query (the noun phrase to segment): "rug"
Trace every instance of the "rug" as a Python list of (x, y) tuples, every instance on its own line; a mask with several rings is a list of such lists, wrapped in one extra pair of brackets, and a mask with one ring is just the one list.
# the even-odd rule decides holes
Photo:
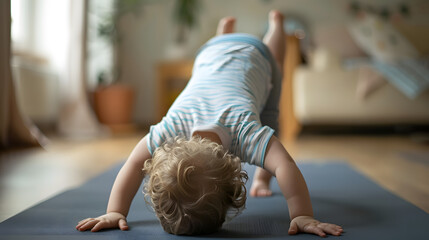
[[(221, 230), (214, 234), (194, 237), (176, 236), (165, 233), (152, 210), (145, 204), (143, 194), (138, 193), (134, 200), (128, 217), (129, 231), (107, 230), (95, 233), (89, 232), (80, 232), (75, 229), (76, 223), (84, 218), (104, 214), (111, 186), (121, 166), (120, 164), (78, 187), (62, 193), (14, 216), (0, 224), (0, 239), (15, 240), (27, 239), (38, 240), (63, 240), (86, 239), (94, 240), (127, 239), (190, 239), (194, 240), (207, 239), (321, 239), (317, 236), (306, 234), (299, 234), (291, 237), (287, 233), (289, 226), (289, 216), (286, 202), (275, 180), (272, 181), (273, 196), (266, 198), (248, 198), (245, 209), (242, 214), (225, 224)], [(365, 239), (428, 239), (429, 233), (429, 215), (417, 207), (384, 189), (355, 170), (346, 163), (333, 162), (321, 164), (307, 163), (298, 165), (307, 181), (313, 205), (315, 217), (320, 220), (337, 224), (342, 226), (345, 231), (341, 237), (328, 236), (331, 238), (360, 240)], [(245, 165), (250, 178), (254, 170), (253, 166)], [(248, 188), (251, 180), (247, 184)]]

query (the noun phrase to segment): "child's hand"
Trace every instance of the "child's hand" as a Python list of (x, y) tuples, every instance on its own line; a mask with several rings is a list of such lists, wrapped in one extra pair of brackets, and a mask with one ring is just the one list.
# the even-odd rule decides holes
[(334, 224), (326, 223), (322, 223), (309, 216), (298, 216), (293, 219), (290, 224), (290, 227), (288, 232), (290, 235), (294, 235), (300, 232), (310, 233), (318, 235), (322, 237), (326, 237), (326, 234), (331, 234), (337, 236), (342, 235), (340, 234), (344, 231), (343, 230), (340, 226)]
[(113, 228), (119, 228), (122, 230), (128, 230), (128, 226), (127, 224), (126, 217), (120, 213), (115, 212), (111, 212), (104, 215), (100, 216), (96, 218), (88, 218), (81, 221), (80, 221), (76, 227), (77, 230), (81, 231), (85, 231), (91, 229), (92, 233), (98, 231), (102, 229)]

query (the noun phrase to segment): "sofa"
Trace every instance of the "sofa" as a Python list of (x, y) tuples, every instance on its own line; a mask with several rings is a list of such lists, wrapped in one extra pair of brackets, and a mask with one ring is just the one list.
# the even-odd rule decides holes
[[(426, 23), (409, 25), (404, 21), (399, 21), (394, 24), (369, 15), (357, 19), (351, 23), (333, 26), (325, 26), (315, 30), (311, 36), (312, 44), (304, 44), (310, 49), (302, 49), (301, 40), (289, 35), (286, 42), (287, 47), (282, 94), (280, 125), (281, 135), (284, 140), (294, 140), (303, 128), (310, 126), (344, 126), (348, 127), (371, 126), (379, 127), (383, 126), (414, 125), (429, 126), (429, 84), (428, 80), (429, 74), (421, 74), (423, 78), (423, 83), (408, 92), (404, 91), (389, 77), (372, 63), (380, 63), (386, 66), (395, 66), (405, 58), (410, 59), (421, 59), (425, 56), (429, 56), (429, 28)], [(360, 59), (361, 64), (345, 64), (355, 59)], [(429, 72), (429, 58), (426, 59), (425, 71)], [(360, 33), (369, 31), (374, 32), (368, 36)], [(304, 56), (306, 64), (301, 60)], [(389, 46), (391, 39), (394, 44)]]
[[(369, 78), (378, 74), (366, 68), (362, 68), (348, 69), (343, 67), (338, 57), (331, 52), (320, 49), (315, 53), (313, 64), (308, 66), (300, 66), (295, 70), (293, 82), (294, 104), (294, 112), (298, 121), (303, 125), (316, 124), (322, 125), (331, 124), (355, 125), (394, 124), (429, 124), (429, 91), (425, 91), (413, 99), (409, 98), (397, 88), (384, 79), (380, 79), (375, 89), (362, 90), (365, 86), (366, 82), (365, 77)], [(379, 78), (383, 76), (375, 76)]]

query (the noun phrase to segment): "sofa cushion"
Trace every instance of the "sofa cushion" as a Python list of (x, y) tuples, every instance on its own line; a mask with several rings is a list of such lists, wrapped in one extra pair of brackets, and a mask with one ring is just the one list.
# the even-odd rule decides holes
[(366, 13), (357, 18), (350, 24), (349, 29), (351, 35), (358, 45), (369, 55), (373, 58), (380, 61), (392, 63), (404, 58), (415, 58), (418, 56), (418, 52), (414, 46), (398, 31), (388, 21), (384, 20), (377, 16)]

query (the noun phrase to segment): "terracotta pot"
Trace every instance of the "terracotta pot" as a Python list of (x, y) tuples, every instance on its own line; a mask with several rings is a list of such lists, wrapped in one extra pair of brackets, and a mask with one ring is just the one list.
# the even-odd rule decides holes
[(100, 122), (107, 125), (113, 125), (128, 124), (132, 122), (133, 109), (134, 105), (134, 91), (131, 87), (117, 84), (116, 84), (105, 87), (101, 87), (94, 92), (94, 108), (97, 116)]

